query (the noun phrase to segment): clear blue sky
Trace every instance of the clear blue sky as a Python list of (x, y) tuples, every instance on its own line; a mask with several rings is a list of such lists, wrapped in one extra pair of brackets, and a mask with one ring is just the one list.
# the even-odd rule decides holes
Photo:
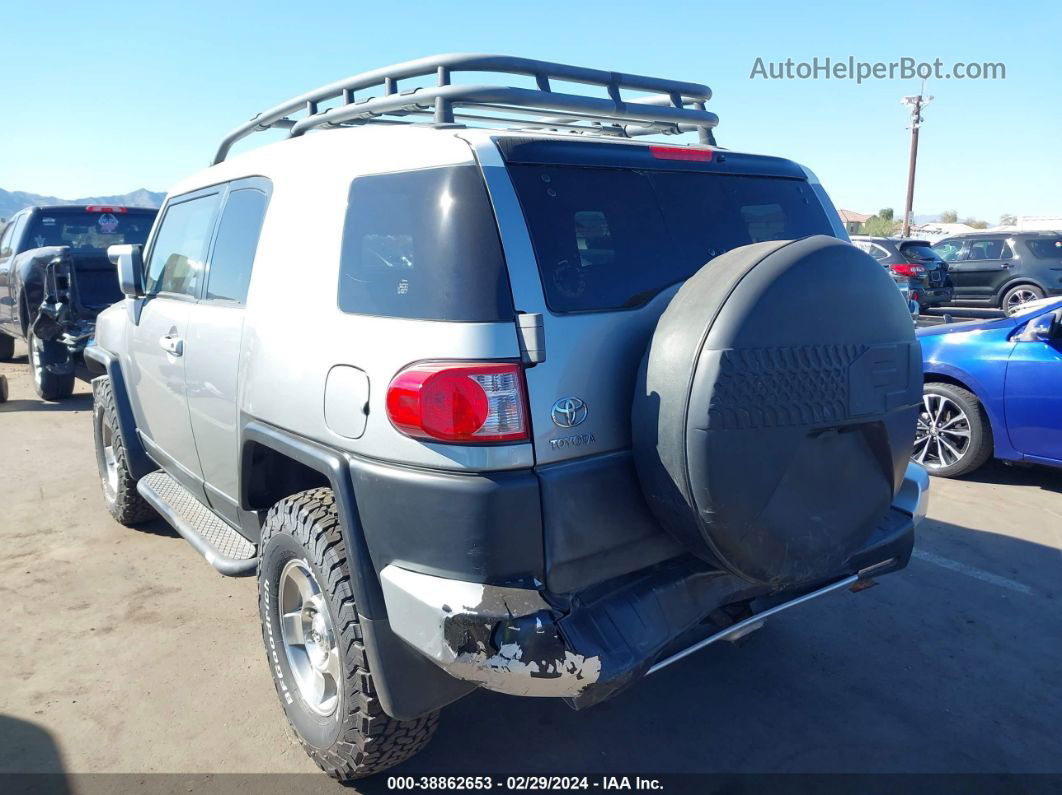
[(206, 164), (222, 135), (256, 112), (307, 89), (371, 67), (433, 53), (457, 51), (499, 52), (704, 82), (715, 91), (710, 106), (721, 118), (717, 139), (725, 147), (788, 156), (814, 169), (839, 206), (864, 212), (903, 207), (908, 149), (907, 116), (898, 99), (918, 91), (919, 81), (752, 80), (749, 76), (757, 56), (772, 61), (823, 58), (892, 61), (906, 55), (927, 60), (1006, 63), (1006, 80), (931, 80), (926, 92), (937, 97), (924, 114), (915, 212), (922, 215), (949, 209), (995, 222), (1000, 214), (1062, 214), (1062, 88), (1062, 4), (1045, 0), (814, 4), (774, 0), (755, 2), (518, 2), (271, 2), (74, 2), (22, 3), (6, 17), (0, 54), (5, 65), (0, 132), (0, 187), (74, 198), (146, 188), (163, 191), (182, 176)]

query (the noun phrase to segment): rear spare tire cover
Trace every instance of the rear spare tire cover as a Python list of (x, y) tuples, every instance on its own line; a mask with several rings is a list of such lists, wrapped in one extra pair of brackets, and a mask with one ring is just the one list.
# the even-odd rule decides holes
[(641, 368), (633, 405), (632, 432), (636, 464), (646, 498), (659, 521), (695, 554), (749, 580), (778, 587), (810, 582), (844, 572), (848, 558), (867, 545), (900, 485), (913, 444), (917, 410), (921, 397), (921, 358), (909, 310), (887, 271), (870, 256), (835, 237), (815, 236), (799, 240), (758, 243), (735, 249), (712, 260), (681, 287), (659, 320)]

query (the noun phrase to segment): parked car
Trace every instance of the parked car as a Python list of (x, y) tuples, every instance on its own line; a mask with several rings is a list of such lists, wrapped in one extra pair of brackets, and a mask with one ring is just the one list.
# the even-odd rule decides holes
[(920, 307), (917, 301), (912, 298), (910, 288), (905, 280), (898, 280), (894, 279), (894, 282), (897, 286), (903, 299), (911, 312), (912, 322), (917, 323), (920, 313)]
[(1062, 232), (1019, 232), (997, 233), (986, 231), (944, 239), (933, 246), (933, 250), (947, 263), (954, 284), (956, 305), (983, 306), (1001, 309), (1008, 315), (1026, 303), (1050, 296), (1062, 295)]
[(73, 388), (76, 363), (91, 336), (98, 312), (123, 297), (113, 268), (105, 251), (111, 244), (143, 244), (157, 212), (153, 209), (112, 206), (33, 206), (15, 213), (0, 236), (0, 361), (11, 360), (16, 338), (27, 341), (36, 391), (44, 400), (55, 400), (68, 396)]
[(870, 254), (885, 267), (889, 268), (896, 278), (907, 282), (912, 300), (917, 300), (921, 309), (950, 304), (953, 298), (953, 288), (947, 264), (931, 247), (927, 240), (903, 239), (855, 235), (851, 237), (853, 245)]
[(1062, 298), (1048, 298), (1025, 304), (1005, 319), (949, 324), (919, 330), (925, 376), (923, 407), (919, 420), (913, 459), (938, 476), (955, 477), (971, 473), (992, 457), (1006, 461), (1062, 466)]
[[(257, 116), (225, 138), (212, 166), (173, 188), (147, 246), (112, 247), (126, 301), (102, 313), (88, 358), (105, 374), (93, 380), (97, 458), (106, 505), (118, 521), (131, 526), (160, 513), (223, 574), (256, 573), (266, 657), (284, 711), (313, 760), (336, 778), (366, 776), (410, 757), (432, 737), (439, 709), (479, 687), (513, 695), (564, 698), (577, 708), (593, 705), (706, 645), (746, 634), (779, 610), (905, 567), (928, 497), (925, 470), (909, 462), (922, 385), (914, 326), (887, 273), (848, 242), (839, 218), (814, 175), (794, 162), (715, 148), (707, 86), (503, 56), (449, 55), (388, 67), (320, 88)], [(271, 125), (291, 130), (289, 139), (227, 159), (232, 143)], [(699, 132), (700, 144), (664, 145), (631, 139), (662, 130)], [(484, 84), (483, 73), (531, 75), (537, 90)], [(613, 98), (552, 93), (551, 80), (590, 84)], [(464, 127), (460, 121), (499, 109), (510, 115), (493, 129)], [(400, 81), (430, 77), (438, 84), (406, 93)], [(658, 94), (662, 103), (620, 97), (631, 90)], [(468, 71), (481, 75), (474, 86), (451, 81)]]

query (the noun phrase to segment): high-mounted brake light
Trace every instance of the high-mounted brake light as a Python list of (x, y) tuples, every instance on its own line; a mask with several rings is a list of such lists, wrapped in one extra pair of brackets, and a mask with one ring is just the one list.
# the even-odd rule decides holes
[(649, 150), (653, 157), (657, 159), (707, 162), (713, 160), (714, 149), (698, 148), (683, 146), (650, 145)]
[(90, 205), (85, 207), (86, 212), (111, 213), (127, 213), (127, 207), (113, 206), (108, 206)]
[(921, 277), (925, 272), (924, 266), (907, 263), (890, 263), (889, 266), (892, 271), (900, 275), (911, 277)]
[(398, 373), (389, 385), (386, 398), (387, 413), (392, 424), (404, 434), (418, 438), (460, 443), (519, 441), (529, 439), (524, 377), (521, 366), (510, 363), (451, 363), (418, 363)]

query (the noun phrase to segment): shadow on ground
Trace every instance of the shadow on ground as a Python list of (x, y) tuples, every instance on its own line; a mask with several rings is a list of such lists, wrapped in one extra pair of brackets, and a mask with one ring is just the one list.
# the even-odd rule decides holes
[(44, 790), (50, 793), (65, 793), (70, 791), (61, 755), (57, 743), (50, 732), (40, 725), (0, 713), (0, 775), (3, 781), (5, 793), (18, 793)]
[(0, 412), (26, 411), (31, 412), (47, 412), (92, 411), (93, 399), (91, 394), (78, 394), (55, 402), (48, 402), (38, 399), (20, 399), (10, 400), (5, 403), (0, 403)]
[[(916, 557), (903, 572), (882, 577), (879, 586), (859, 593), (835, 593), (777, 616), (740, 646), (719, 643), (632, 687), (613, 700), (579, 713), (554, 700), (521, 699), (480, 691), (444, 710), (439, 733), (425, 752), (390, 773), (402, 774), (711, 772), (715, 773), (1062, 772), (1057, 726), (1062, 700), (1056, 666), (1062, 655), (1062, 613), (1058, 604), (1062, 557), (1058, 548), (930, 520), (921, 525), (917, 549), (929, 551), (931, 561)], [(1025, 592), (977, 578), (986, 570), (1025, 587)]]
[(1036, 465), (1009, 465), (997, 460), (990, 460), (986, 465), (961, 479), (970, 482), (1001, 485), (1024, 486), (1033, 486), (1051, 492), (1062, 493), (1062, 469)]

